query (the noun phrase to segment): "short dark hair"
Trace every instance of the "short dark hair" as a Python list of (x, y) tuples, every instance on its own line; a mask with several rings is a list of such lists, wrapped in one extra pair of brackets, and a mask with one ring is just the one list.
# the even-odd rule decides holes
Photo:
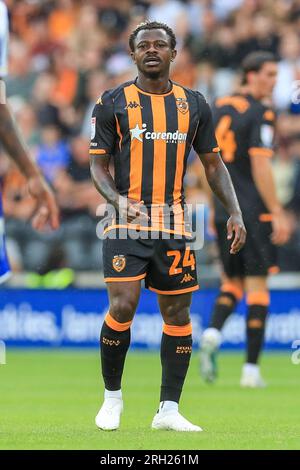
[(247, 73), (252, 71), (257, 72), (262, 68), (265, 63), (270, 62), (278, 62), (274, 54), (268, 51), (256, 51), (250, 53), (246, 56), (242, 62), (242, 73), (243, 75), (242, 80), (243, 85), (247, 83)]
[(134, 42), (136, 38), (138, 33), (143, 30), (147, 30), (160, 29), (164, 30), (166, 32), (170, 39), (170, 45), (172, 50), (174, 50), (176, 46), (176, 39), (175, 35), (173, 31), (167, 24), (155, 21), (146, 21), (141, 23), (134, 29), (130, 35), (129, 40), (129, 46), (132, 52), (133, 50), (134, 52)]

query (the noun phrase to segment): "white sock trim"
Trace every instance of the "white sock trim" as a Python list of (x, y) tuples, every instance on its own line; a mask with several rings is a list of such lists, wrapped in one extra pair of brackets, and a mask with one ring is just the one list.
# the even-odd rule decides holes
[(159, 412), (161, 413), (173, 411), (177, 411), (178, 413), (178, 403), (174, 401), (162, 401), (164, 402), (160, 402), (159, 408)]
[(109, 398), (113, 398), (122, 399), (122, 393), (121, 389), (119, 390), (114, 391), (110, 391), (106, 389), (105, 388), (104, 397), (105, 399)]
[(245, 363), (243, 367), (243, 371), (245, 374), (254, 375), (258, 375), (260, 373), (260, 369), (259, 365), (250, 363)]

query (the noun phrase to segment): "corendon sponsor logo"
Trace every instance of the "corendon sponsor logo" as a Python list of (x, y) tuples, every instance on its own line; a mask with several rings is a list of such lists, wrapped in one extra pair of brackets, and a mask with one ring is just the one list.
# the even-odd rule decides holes
[(163, 140), (167, 143), (181, 143), (186, 141), (187, 137), (187, 133), (183, 133), (178, 130), (174, 132), (163, 132), (147, 131), (147, 125), (143, 123), (141, 130), (137, 123), (134, 129), (130, 129), (131, 136), (131, 140), (137, 139), (138, 141), (142, 142), (144, 137), (147, 140)]

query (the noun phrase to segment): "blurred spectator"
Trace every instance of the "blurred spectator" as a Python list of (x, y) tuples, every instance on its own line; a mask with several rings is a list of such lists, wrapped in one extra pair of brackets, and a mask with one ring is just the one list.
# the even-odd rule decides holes
[(67, 165), (58, 170), (53, 185), (57, 192), (57, 197), (62, 209), (62, 219), (65, 220), (75, 216), (84, 215), (88, 213), (91, 217), (95, 216), (98, 204), (104, 201), (94, 187), (90, 177), (89, 156), (89, 139), (79, 135), (72, 138), (70, 144), (70, 158)]
[(65, 255), (67, 266), (77, 270), (83, 270), (91, 268), (99, 269), (101, 262), (101, 242), (96, 237), (96, 221), (95, 216), (98, 204), (105, 202), (96, 190), (90, 178), (89, 159), (89, 140), (81, 136), (77, 136), (72, 139), (71, 144), (71, 158), (67, 167), (59, 172), (54, 182), (54, 187), (56, 191), (59, 204), (61, 208), (62, 223), (61, 228), (63, 236), (61, 241)]
[(82, 126), (81, 130), (82, 134), (88, 138), (90, 138), (91, 130), (91, 118), (93, 109), (97, 100), (108, 87), (108, 82), (107, 77), (105, 73), (100, 71), (95, 71), (89, 75), (88, 81), (86, 85), (86, 89), (85, 91), (87, 99), (87, 103), (85, 112), (83, 118)]
[(147, 13), (147, 18), (152, 21), (160, 21), (165, 23), (169, 25), (172, 29), (176, 30), (180, 22), (187, 16), (187, 12), (184, 6), (180, 1), (176, 0), (153, 0), (150, 2), (150, 6)]
[(49, 39), (55, 41), (62, 43), (69, 37), (76, 26), (77, 16), (78, 12), (77, 7), (78, 9), (77, 3), (70, 0), (59, 0), (56, 7), (52, 11), (49, 16), (48, 20), (49, 32)]
[(37, 150), (37, 161), (45, 176), (50, 183), (54, 183), (58, 172), (68, 166), (70, 158), (70, 152), (68, 143), (62, 140), (60, 130), (57, 126), (49, 124), (50, 125), (43, 126), (41, 130), (41, 143)]
[[(190, 88), (195, 88), (196, 84), (196, 66), (194, 62), (190, 51), (186, 48), (180, 50), (172, 67), (171, 74), (171, 79), (178, 83)], [(187, 75), (186, 70), (190, 70)]]
[[(240, 83), (239, 66), (245, 55), (254, 50), (262, 49), (274, 52), (279, 61), (278, 83), (274, 92), (274, 102), (278, 112), (277, 136), (278, 146), (274, 167), (279, 196), (294, 221), (294, 235), (290, 243), (280, 251), (280, 264), (283, 269), (300, 270), (300, 144), (300, 91), (300, 21), (300, 0), (151, 0), (43, 0), (27, 1), (7, 0), (11, 22), (10, 60), (7, 93), (24, 137), (32, 153), (55, 188), (62, 212), (62, 228), (54, 234), (39, 235), (26, 223), (34, 207), (28, 195), (22, 178), (13, 166), (7, 175), (4, 196), (4, 205), (8, 219), (7, 227), (15, 269), (37, 269), (41, 273), (53, 268), (68, 266), (78, 269), (98, 269), (100, 265), (100, 242), (96, 237), (96, 207), (101, 201), (90, 180), (87, 144), (90, 133), (90, 117), (95, 102), (104, 91), (136, 76), (136, 71), (128, 52), (128, 36), (136, 25), (147, 18), (168, 23), (174, 30), (177, 38), (178, 56), (172, 67), (172, 79), (203, 93), (209, 102), (222, 95), (234, 92)], [(190, 159), (186, 182), (188, 199), (204, 200), (199, 181), (201, 165), (197, 157)], [(217, 261), (211, 242), (200, 254), (201, 263), (205, 263), (212, 271)], [(1, 157), (0, 177), (7, 162)]]
[(293, 82), (296, 80), (300, 80), (300, 42), (299, 35), (295, 32), (288, 32), (281, 37), (279, 48), (279, 52), (281, 59), (278, 65), (278, 77), (276, 86), (274, 92), (274, 99), (276, 107), (282, 110), (287, 110), (290, 108), (293, 88)]
[(37, 76), (35, 71), (31, 68), (30, 52), (26, 44), (18, 39), (14, 39), (10, 41), (9, 52), (9, 75), (6, 81), (7, 97), (18, 96), (28, 101), (30, 100), (34, 83)]

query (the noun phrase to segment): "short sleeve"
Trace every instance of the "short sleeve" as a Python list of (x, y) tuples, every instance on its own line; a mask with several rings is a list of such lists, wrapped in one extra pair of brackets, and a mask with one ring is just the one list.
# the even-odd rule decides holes
[(220, 151), (216, 140), (214, 127), (212, 115), (211, 110), (208, 104), (203, 96), (199, 93), (197, 93), (198, 106), (200, 117), (199, 125), (193, 142), (193, 146), (196, 152), (200, 154), (215, 152), (216, 153)]
[(253, 113), (251, 124), (249, 147), (248, 151), (250, 156), (261, 155), (261, 156), (272, 157), (274, 152), (273, 150), (274, 142), (274, 137), (275, 115), (274, 111), (269, 108), (262, 108)]
[(93, 110), (91, 121), (91, 134), (90, 149), (89, 153), (92, 155), (96, 155), (113, 154), (115, 147), (117, 138), (116, 123), (114, 112), (114, 107), (112, 99), (108, 92), (105, 92), (97, 102)]

